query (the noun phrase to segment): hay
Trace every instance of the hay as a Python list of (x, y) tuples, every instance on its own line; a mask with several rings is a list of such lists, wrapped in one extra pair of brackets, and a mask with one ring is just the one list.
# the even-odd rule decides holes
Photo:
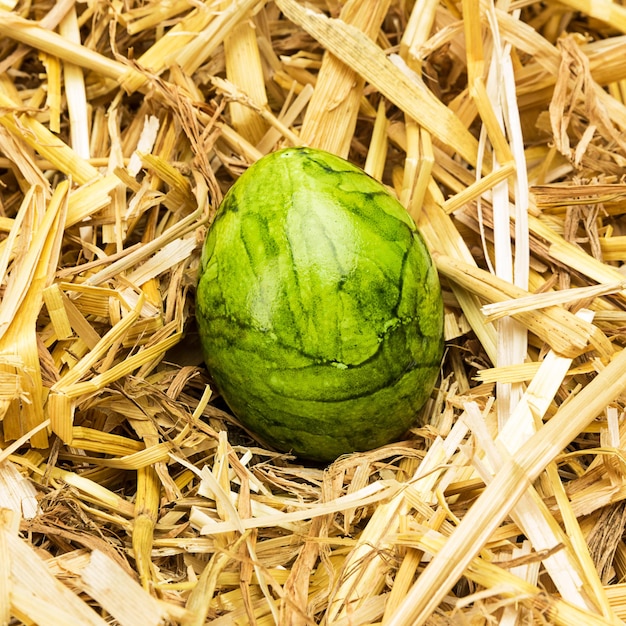
[[(241, 0), (218, 2), (32, 3), (0, 2), (0, 624), (80, 625), (321, 624), (619, 624), (626, 619), (625, 479), (626, 317), (624, 166), (626, 162), (626, 9), (615, 2), (507, 3), (353, 0), (329, 2)], [(443, 280), (447, 348), (440, 379), (417, 426), (402, 441), (320, 467), (262, 447), (240, 427), (215, 394), (198, 353), (192, 305), (201, 243), (223, 194), (249, 165), (273, 149), (292, 144), (311, 144), (347, 157), (393, 189), (421, 228)]]

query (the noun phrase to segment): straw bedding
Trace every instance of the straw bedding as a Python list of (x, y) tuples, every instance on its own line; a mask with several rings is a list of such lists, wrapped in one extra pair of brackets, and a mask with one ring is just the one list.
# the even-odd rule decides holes
[[(0, 624), (80, 625), (363, 624), (620, 624), (626, 617), (625, 407), (626, 213), (626, 7), (615, 1), (502, 2), (410, 0), (219, 0), (0, 2)], [(275, 148), (302, 143), (347, 157), (392, 189), (419, 225), (437, 264), (445, 294), (447, 347), (439, 381), (415, 428), (400, 442), (318, 467), (262, 447), (239, 425), (213, 389), (197, 349), (193, 299), (201, 243), (223, 194), (246, 167)]]

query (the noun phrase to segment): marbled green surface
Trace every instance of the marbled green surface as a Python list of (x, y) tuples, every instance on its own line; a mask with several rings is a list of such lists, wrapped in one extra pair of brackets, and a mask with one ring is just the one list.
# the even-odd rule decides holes
[(439, 282), (429, 254), (409, 215), (382, 185), (345, 160), (312, 148), (290, 148), (266, 156), (247, 170), (226, 194), (204, 243), (196, 313), (206, 364), (220, 392), (236, 416), (267, 445), (312, 459), (331, 460), (343, 453), (374, 448), (401, 436), (410, 427), (436, 382), (443, 350), (443, 311)]

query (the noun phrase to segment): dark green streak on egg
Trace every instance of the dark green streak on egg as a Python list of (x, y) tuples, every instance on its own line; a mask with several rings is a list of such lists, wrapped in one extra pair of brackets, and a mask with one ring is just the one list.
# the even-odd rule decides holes
[(197, 291), (197, 319), (206, 364), (220, 392), (240, 421), (268, 445), (312, 459), (329, 461), (344, 453), (371, 449), (399, 438), (412, 424), (436, 382), (443, 350), (443, 310), (439, 281), (427, 249), (409, 215), (382, 185), (345, 160), (321, 151), (307, 148), (291, 148), (268, 155), (249, 168), (227, 193), (206, 239)]

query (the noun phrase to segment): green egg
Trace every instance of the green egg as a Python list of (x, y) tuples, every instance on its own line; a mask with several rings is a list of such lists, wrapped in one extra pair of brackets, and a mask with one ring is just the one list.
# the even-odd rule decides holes
[(423, 240), (404, 207), (378, 182), (342, 158), (312, 148), (290, 148), (269, 154), (250, 167), (229, 190), (219, 208), (204, 245), (196, 297), (196, 315), (204, 358), (214, 383), (237, 418), (266, 445), (313, 460), (330, 461), (345, 453), (368, 450), (398, 439), (410, 428), (437, 381), (443, 350), (443, 307), (438, 275)]

